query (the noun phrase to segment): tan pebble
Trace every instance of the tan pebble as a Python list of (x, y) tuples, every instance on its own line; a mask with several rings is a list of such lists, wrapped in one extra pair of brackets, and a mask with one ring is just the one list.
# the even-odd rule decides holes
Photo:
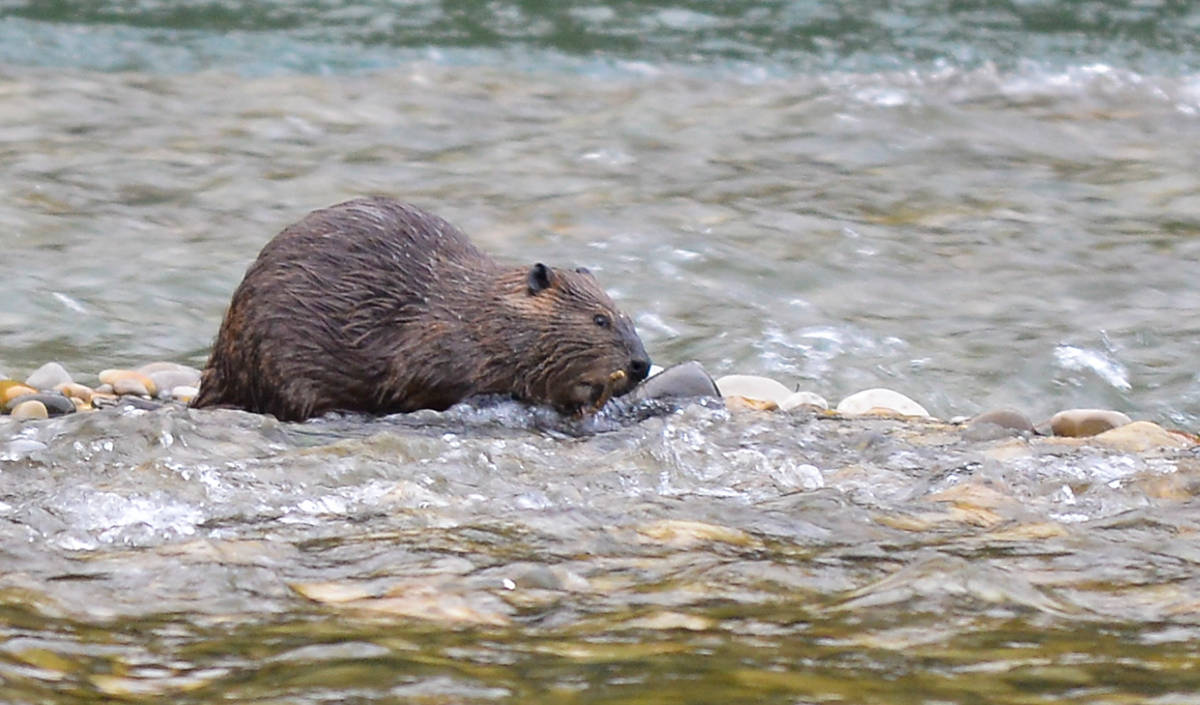
[[(135, 393), (153, 397), (157, 394), (157, 387), (152, 379), (144, 374), (133, 370), (115, 369), (103, 370), (99, 375), (100, 382), (112, 385), (113, 390), (119, 394), (130, 394)], [(118, 382), (132, 379), (140, 383), (141, 392), (130, 391), (126, 392), (119, 391)], [(137, 389), (134, 387), (126, 386), (126, 389)]]
[(114, 392), (112, 385), (106, 383), (100, 385), (94, 389), (94, 395), (98, 395), (113, 396)]
[(148, 387), (139, 379), (132, 377), (124, 377), (116, 380), (113, 384), (113, 389), (116, 394), (121, 395), (151, 396)]
[(35, 400), (31, 400), (20, 403), (11, 410), (11, 415), (14, 419), (19, 421), (35, 419), (46, 419), (49, 415), (47, 408), (42, 402)]
[(23, 384), (13, 384), (7, 386), (3, 392), (3, 403), (6, 403), (20, 396), (28, 394), (36, 394), (38, 390)]
[(77, 412), (81, 412), (94, 411), (95, 409), (89, 400), (85, 401), (76, 397), (70, 397), (75, 406)]
[(883, 388), (874, 388), (855, 393), (845, 398), (837, 405), (836, 409), (840, 414), (850, 415), (879, 414), (881, 409), (884, 413), (892, 413), (907, 416), (930, 417), (929, 413), (919, 404), (901, 393)]
[(1129, 423), (1096, 435), (1094, 440), (1107, 446), (1129, 452), (1143, 452), (1157, 448), (1184, 448), (1195, 444), (1183, 435), (1172, 433), (1152, 422), (1139, 421)]
[(1079, 437), (1093, 436), (1124, 425), (1131, 423), (1130, 417), (1123, 413), (1117, 411), (1100, 409), (1071, 409), (1057, 412), (1048, 423), (1054, 436)]
[(747, 399), (770, 402), (777, 406), (792, 394), (792, 390), (775, 380), (764, 377), (749, 375), (726, 375), (715, 381), (718, 390), (723, 397), (742, 397)]
[(84, 385), (72, 382), (61, 384), (55, 387), (54, 390), (69, 397), (86, 402), (90, 402), (93, 393), (92, 389)]
[(791, 394), (779, 403), (779, 408), (784, 411), (790, 411), (799, 408), (808, 408), (829, 409), (828, 401), (816, 393), (805, 391), (800, 391)]

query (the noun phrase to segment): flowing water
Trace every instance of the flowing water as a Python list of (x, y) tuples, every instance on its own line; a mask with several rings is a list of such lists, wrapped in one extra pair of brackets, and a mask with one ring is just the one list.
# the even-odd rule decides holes
[[(1200, 8), (1172, 2), (516, 2), (1, 2), (0, 14), (0, 371), (16, 378), (53, 359), (90, 384), (98, 370), (164, 359), (202, 365), (231, 292), (263, 242), (310, 210), (369, 192), (400, 196), (445, 216), (498, 257), (588, 266), (634, 319), (650, 353), (662, 365), (697, 358), (713, 373), (758, 373), (835, 400), (869, 386), (897, 388), (943, 419), (1011, 405), (1039, 419), (1067, 406), (1112, 407), (1175, 429), (1200, 430), (1200, 291), (1194, 283), (1200, 226)], [(23, 425), (0, 418), (0, 702), (612, 702), (1182, 703), (1200, 698), (1199, 462), (1195, 453), (981, 446), (942, 426), (731, 412), (709, 404), (582, 433), (517, 406), (471, 407), (385, 419), (329, 418), (298, 425), (238, 412), (112, 410)]]

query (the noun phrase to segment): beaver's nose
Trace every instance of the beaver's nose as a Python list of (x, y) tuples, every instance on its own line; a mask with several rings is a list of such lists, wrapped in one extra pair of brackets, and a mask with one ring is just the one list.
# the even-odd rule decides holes
[(645, 357), (635, 357), (630, 361), (629, 371), (633, 384), (639, 382), (647, 377), (651, 363), (649, 359)]

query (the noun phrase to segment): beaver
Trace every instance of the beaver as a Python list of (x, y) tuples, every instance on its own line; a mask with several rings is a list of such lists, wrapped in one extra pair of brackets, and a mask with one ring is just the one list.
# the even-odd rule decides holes
[(425, 409), (442, 410), (472, 395), (503, 394), (528, 402), (548, 404), (565, 413), (584, 412), (632, 389), (649, 371), (650, 361), (629, 317), (620, 311), (586, 268), (502, 265), (475, 247), (463, 232), (440, 217), (393, 199), (376, 197), (353, 200), (315, 211), (282, 231), (265, 246), (236, 289), (203, 374), (193, 407), (230, 407), (271, 414), (283, 421), (301, 420), (335, 410), (384, 414)]

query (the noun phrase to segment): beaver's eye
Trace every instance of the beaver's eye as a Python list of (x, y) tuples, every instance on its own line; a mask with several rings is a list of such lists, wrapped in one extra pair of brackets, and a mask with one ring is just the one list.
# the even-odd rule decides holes
[(602, 328), (609, 328), (611, 325), (611, 319), (607, 315), (601, 314), (596, 314), (593, 319), (596, 325)]

